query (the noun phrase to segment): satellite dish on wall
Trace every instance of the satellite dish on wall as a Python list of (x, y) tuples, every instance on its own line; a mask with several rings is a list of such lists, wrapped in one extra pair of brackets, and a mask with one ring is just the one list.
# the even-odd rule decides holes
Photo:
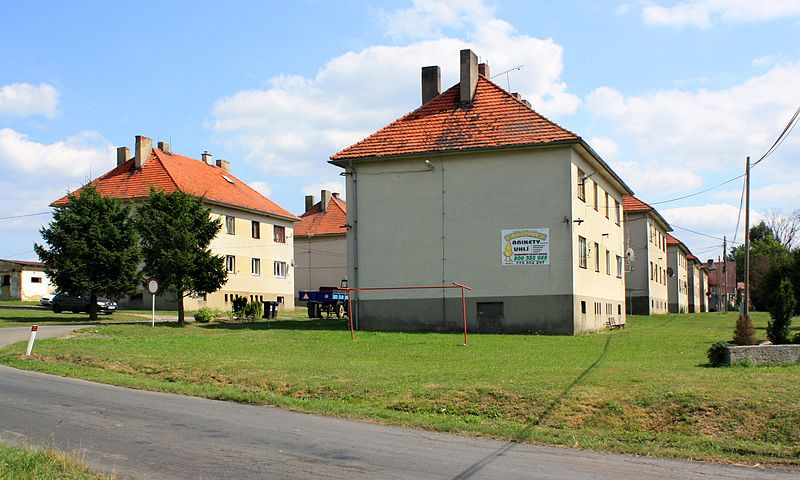
[(630, 262), (634, 262), (636, 259), (635, 253), (633, 249), (632, 248), (628, 248), (626, 252), (626, 256), (627, 258)]
[(668, 277), (673, 277), (674, 275), (674, 271), (671, 266), (667, 268), (667, 273)]

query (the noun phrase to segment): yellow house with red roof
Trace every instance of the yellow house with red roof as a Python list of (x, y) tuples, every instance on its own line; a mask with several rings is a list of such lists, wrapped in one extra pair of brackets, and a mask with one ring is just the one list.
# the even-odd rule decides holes
[[(235, 297), (246, 297), (251, 301), (273, 301), (279, 303), (282, 309), (294, 309), (293, 236), (293, 225), (299, 218), (262, 195), (231, 173), (230, 162), (223, 160), (213, 161), (210, 154), (204, 152), (199, 160), (172, 152), (168, 143), (160, 141), (155, 149), (150, 138), (138, 135), (135, 139), (135, 152), (132, 158), (128, 147), (118, 147), (117, 152), (117, 167), (91, 182), (100, 194), (128, 200), (135, 203), (146, 201), (151, 187), (170, 193), (177, 190), (202, 197), (211, 211), (211, 217), (220, 219), (223, 227), (210, 246), (212, 253), (224, 256), (228, 277), (226, 283), (219, 291), (185, 299), (185, 308), (190, 311), (204, 306), (229, 310)], [(120, 300), (120, 304), (131, 308), (149, 307), (152, 298), (143, 288), (140, 293)], [(63, 205), (69, 201), (66, 196), (53, 202), (53, 206)], [(164, 298), (157, 300), (159, 306), (164, 306)]]
[(346, 237), (347, 231), (346, 202), (340, 198), (339, 193), (322, 190), (320, 201), (315, 203), (314, 195), (306, 195), (305, 200), (305, 212), (300, 215), (300, 220), (294, 226), (295, 290), (315, 291), (323, 287), (340, 287), (343, 279), (347, 278), (347, 248)]
[[(472, 287), (466, 302), (468, 328), (473, 331), (567, 334), (600, 330), (610, 323), (625, 323), (624, 240), (621, 206), (623, 195), (633, 192), (582, 138), (538, 114), (521, 96), (506, 91), (491, 81), (488, 65), (479, 64), (473, 51), (460, 51), (460, 82), (442, 93), (439, 67), (422, 67), (422, 106), (332, 157), (331, 163), (342, 168), (346, 176), (348, 240), (348, 286), (357, 287), (466, 284)], [(441, 290), (411, 290), (399, 292), (359, 292), (354, 303), (354, 323), (364, 329), (448, 331), (457, 330), (462, 326), (461, 297)]]

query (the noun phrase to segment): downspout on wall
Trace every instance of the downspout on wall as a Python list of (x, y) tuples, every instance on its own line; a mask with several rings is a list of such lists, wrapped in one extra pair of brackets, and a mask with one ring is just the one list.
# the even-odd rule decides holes
[[(353, 224), (351, 228), (353, 235), (353, 281), (352, 288), (359, 288), (358, 273), (358, 226), (357, 193), (357, 174), (353, 164), (352, 159), (348, 160), (353, 187), (352, 202)], [(359, 308), (359, 304), (357, 296), (353, 306), (354, 312), (349, 312), (353, 317), (354, 328), (358, 330)], [(348, 205), (348, 213), (352, 209)]]

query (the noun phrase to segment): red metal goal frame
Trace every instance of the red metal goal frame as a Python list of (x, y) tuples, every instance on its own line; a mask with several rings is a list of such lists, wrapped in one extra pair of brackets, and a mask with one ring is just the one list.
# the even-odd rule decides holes
[(472, 290), (472, 288), (463, 284), (453, 282), (452, 285), (424, 286), (406, 286), (384, 287), (359, 287), (349, 288), (347, 287), (338, 289), (348, 292), (348, 313), (349, 327), (351, 335), (351, 340), (355, 341), (353, 322), (352, 296), (349, 292), (366, 291), (401, 290), (428, 289), (461, 289), (461, 299), (463, 324), (464, 346), (468, 346), (466, 310), (465, 301), (465, 290)]

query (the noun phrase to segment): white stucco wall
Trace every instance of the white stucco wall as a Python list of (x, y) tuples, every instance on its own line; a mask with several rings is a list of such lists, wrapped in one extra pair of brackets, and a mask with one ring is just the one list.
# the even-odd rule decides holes
[(322, 287), (339, 287), (343, 277), (347, 277), (347, 248), (346, 235), (333, 235), (294, 237), (294, 244), (295, 275), (294, 290), (295, 296), (299, 290), (315, 291)]
[[(668, 306), (668, 291), (666, 275), (667, 263), (667, 254), (664, 247), (665, 231), (652, 217), (649, 213), (631, 213), (626, 215), (625, 233), (627, 245), (635, 251), (636, 262), (629, 262), (630, 270), (626, 277), (626, 288), (630, 306), (633, 297), (647, 296), (646, 303), (647, 311), (643, 314), (662, 314), (667, 312)], [(651, 267), (653, 271), (651, 276)]]
[(674, 270), (674, 275), (668, 278), (669, 295), (670, 311), (674, 313), (683, 313), (688, 312), (688, 268), (686, 254), (677, 246), (668, 246), (668, 265)]

